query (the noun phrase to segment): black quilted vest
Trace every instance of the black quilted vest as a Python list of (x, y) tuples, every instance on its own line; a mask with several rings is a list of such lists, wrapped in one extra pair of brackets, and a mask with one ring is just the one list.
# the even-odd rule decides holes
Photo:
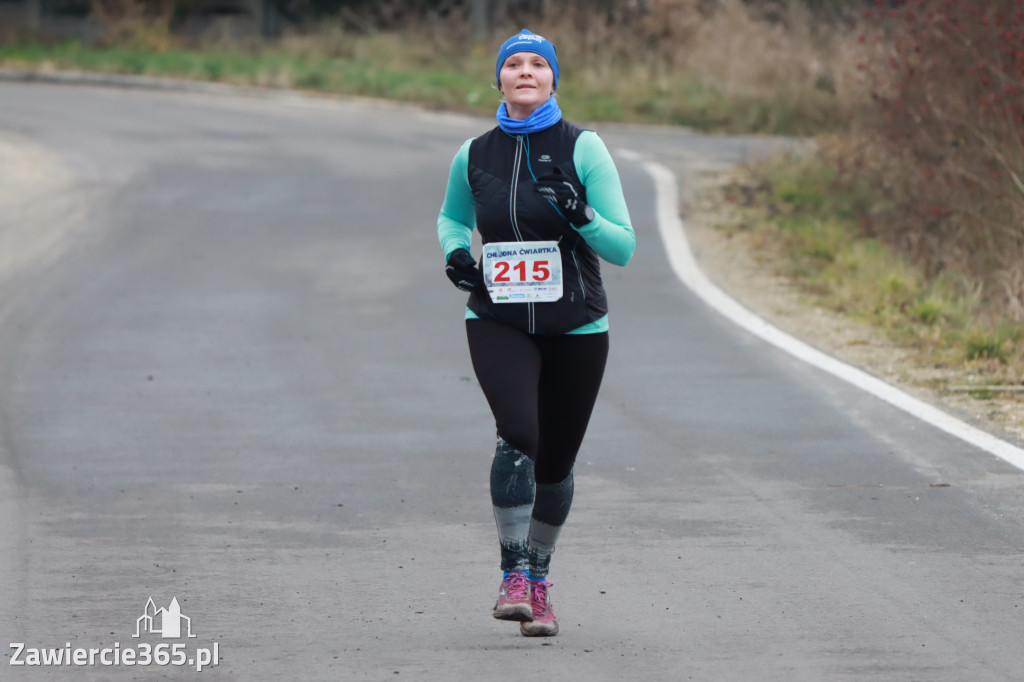
[(554, 207), (534, 191), (534, 177), (540, 177), (556, 166), (581, 185), (573, 160), (575, 144), (582, 129), (562, 119), (550, 128), (526, 135), (510, 135), (497, 127), (472, 141), (469, 151), (468, 179), (474, 197), (477, 226), (483, 243), (558, 240), (563, 270), (563, 296), (558, 302), (493, 304), (486, 292), (472, 293), (467, 306), (481, 318), (498, 321), (530, 334), (561, 334), (597, 320), (607, 313), (607, 300), (601, 277), (598, 257)]

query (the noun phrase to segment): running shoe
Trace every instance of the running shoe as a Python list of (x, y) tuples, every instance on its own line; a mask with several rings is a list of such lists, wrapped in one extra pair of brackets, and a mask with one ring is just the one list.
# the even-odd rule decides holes
[(546, 581), (536, 581), (531, 583), (532, 620), (520, 624), (521, 634), (525, 636), (537, 637), (557, 635), (559, 628), (551, 606), (548, 589), (552, 584)]
[(493, 617), (500, 620), (521, 621), (529, 621), (534, 611), (531, 601), (530, 581), (526, 573), (521, 571), (509, 573), (501, 583), (498, 599), (493, 612)]

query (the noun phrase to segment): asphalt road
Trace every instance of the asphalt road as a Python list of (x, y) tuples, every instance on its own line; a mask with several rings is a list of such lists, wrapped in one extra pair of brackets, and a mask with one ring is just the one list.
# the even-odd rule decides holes
[[(1024, 680), (1019, 653), (1024, 630), (1024, 473), (795, 360), (732, 326), (689, 293), (673, 275), (656, 231), (652, 184), (632, 155), (617, 157), (638, 238), (635, 260), (626, 268), (605, 267), (611, 305), (612, 351), (606, 382), (577, 469), (576, 502), (554, 558), (551, 580), (563, 634), (546, 640), (520, 638), (517, 627), (489, 617), (500, 576), (487, 485), (494, 427), (470, 367), (461, 321), (464, 299), (445, 279), (434, 226), (452, 155), (463, 140), (486, 129), (488, 121), (368, 104), (4, 83), (0, 96), (0, 159), (19, 159), (0, 173), (0, 641), (36, 649), (133, 649), (183, 643), (182, 660), (216, 646), (219, 662), (200, 673), (203, 680), (632, 680), (969, 682)], [(761, 148), (760, 141), (703, 137), (654, 129), (607, 128), (608, 146), (674, 165), (737, 161)], [(116, 665), (15, 666), (8, 648), (0, 679), (193, 679), (196, 666)], [(148, 598), (163, 608), (176, 598), (196, 637), (175, 639), (144, 631)]]

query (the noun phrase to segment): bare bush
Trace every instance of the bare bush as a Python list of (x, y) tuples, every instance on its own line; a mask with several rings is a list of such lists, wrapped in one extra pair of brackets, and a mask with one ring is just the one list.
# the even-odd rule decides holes
[(949, 269), (962, 270), (982, 286), (983, 298), (1001, 314), (1024, 321), (1024, 89), (1024, 11), (1017, 0), (989, 0), (981, 4), (949, 0), (915, 0), (895, 9), (884, 8), (866, 12), (866, 19), (877, 31), (863, 36), (863, 43), (877, 45), (873, 57), (861, 65), (877, 108), (864, 129), (866, 144), (859, 157), (863, 169), (888, 201), (870, 229), (902, 250), (936, 276)]
[(92, 0), (90, 7), (90, 19), (103, 27), (103, 38), (102, 43), (110, 45), (124, 45), (154, 51), (167, 50), (172, 44), (171, 21), (176, 10), (176, 3), (172, 0)]

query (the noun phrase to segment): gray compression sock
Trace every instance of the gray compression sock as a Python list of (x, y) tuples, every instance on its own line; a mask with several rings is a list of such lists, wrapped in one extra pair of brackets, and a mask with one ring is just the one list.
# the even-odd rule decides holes
[(536, 484), (536, 497), (533, 509), (528, 538), (528, 550), (531, 578), (539, 579), (547, 576), (550, 565), (550, 560), (560, 531), (567, 518), (572, 502), (574, 490), (574, 481), (572, 471), (563, 481), (553, 484)]

